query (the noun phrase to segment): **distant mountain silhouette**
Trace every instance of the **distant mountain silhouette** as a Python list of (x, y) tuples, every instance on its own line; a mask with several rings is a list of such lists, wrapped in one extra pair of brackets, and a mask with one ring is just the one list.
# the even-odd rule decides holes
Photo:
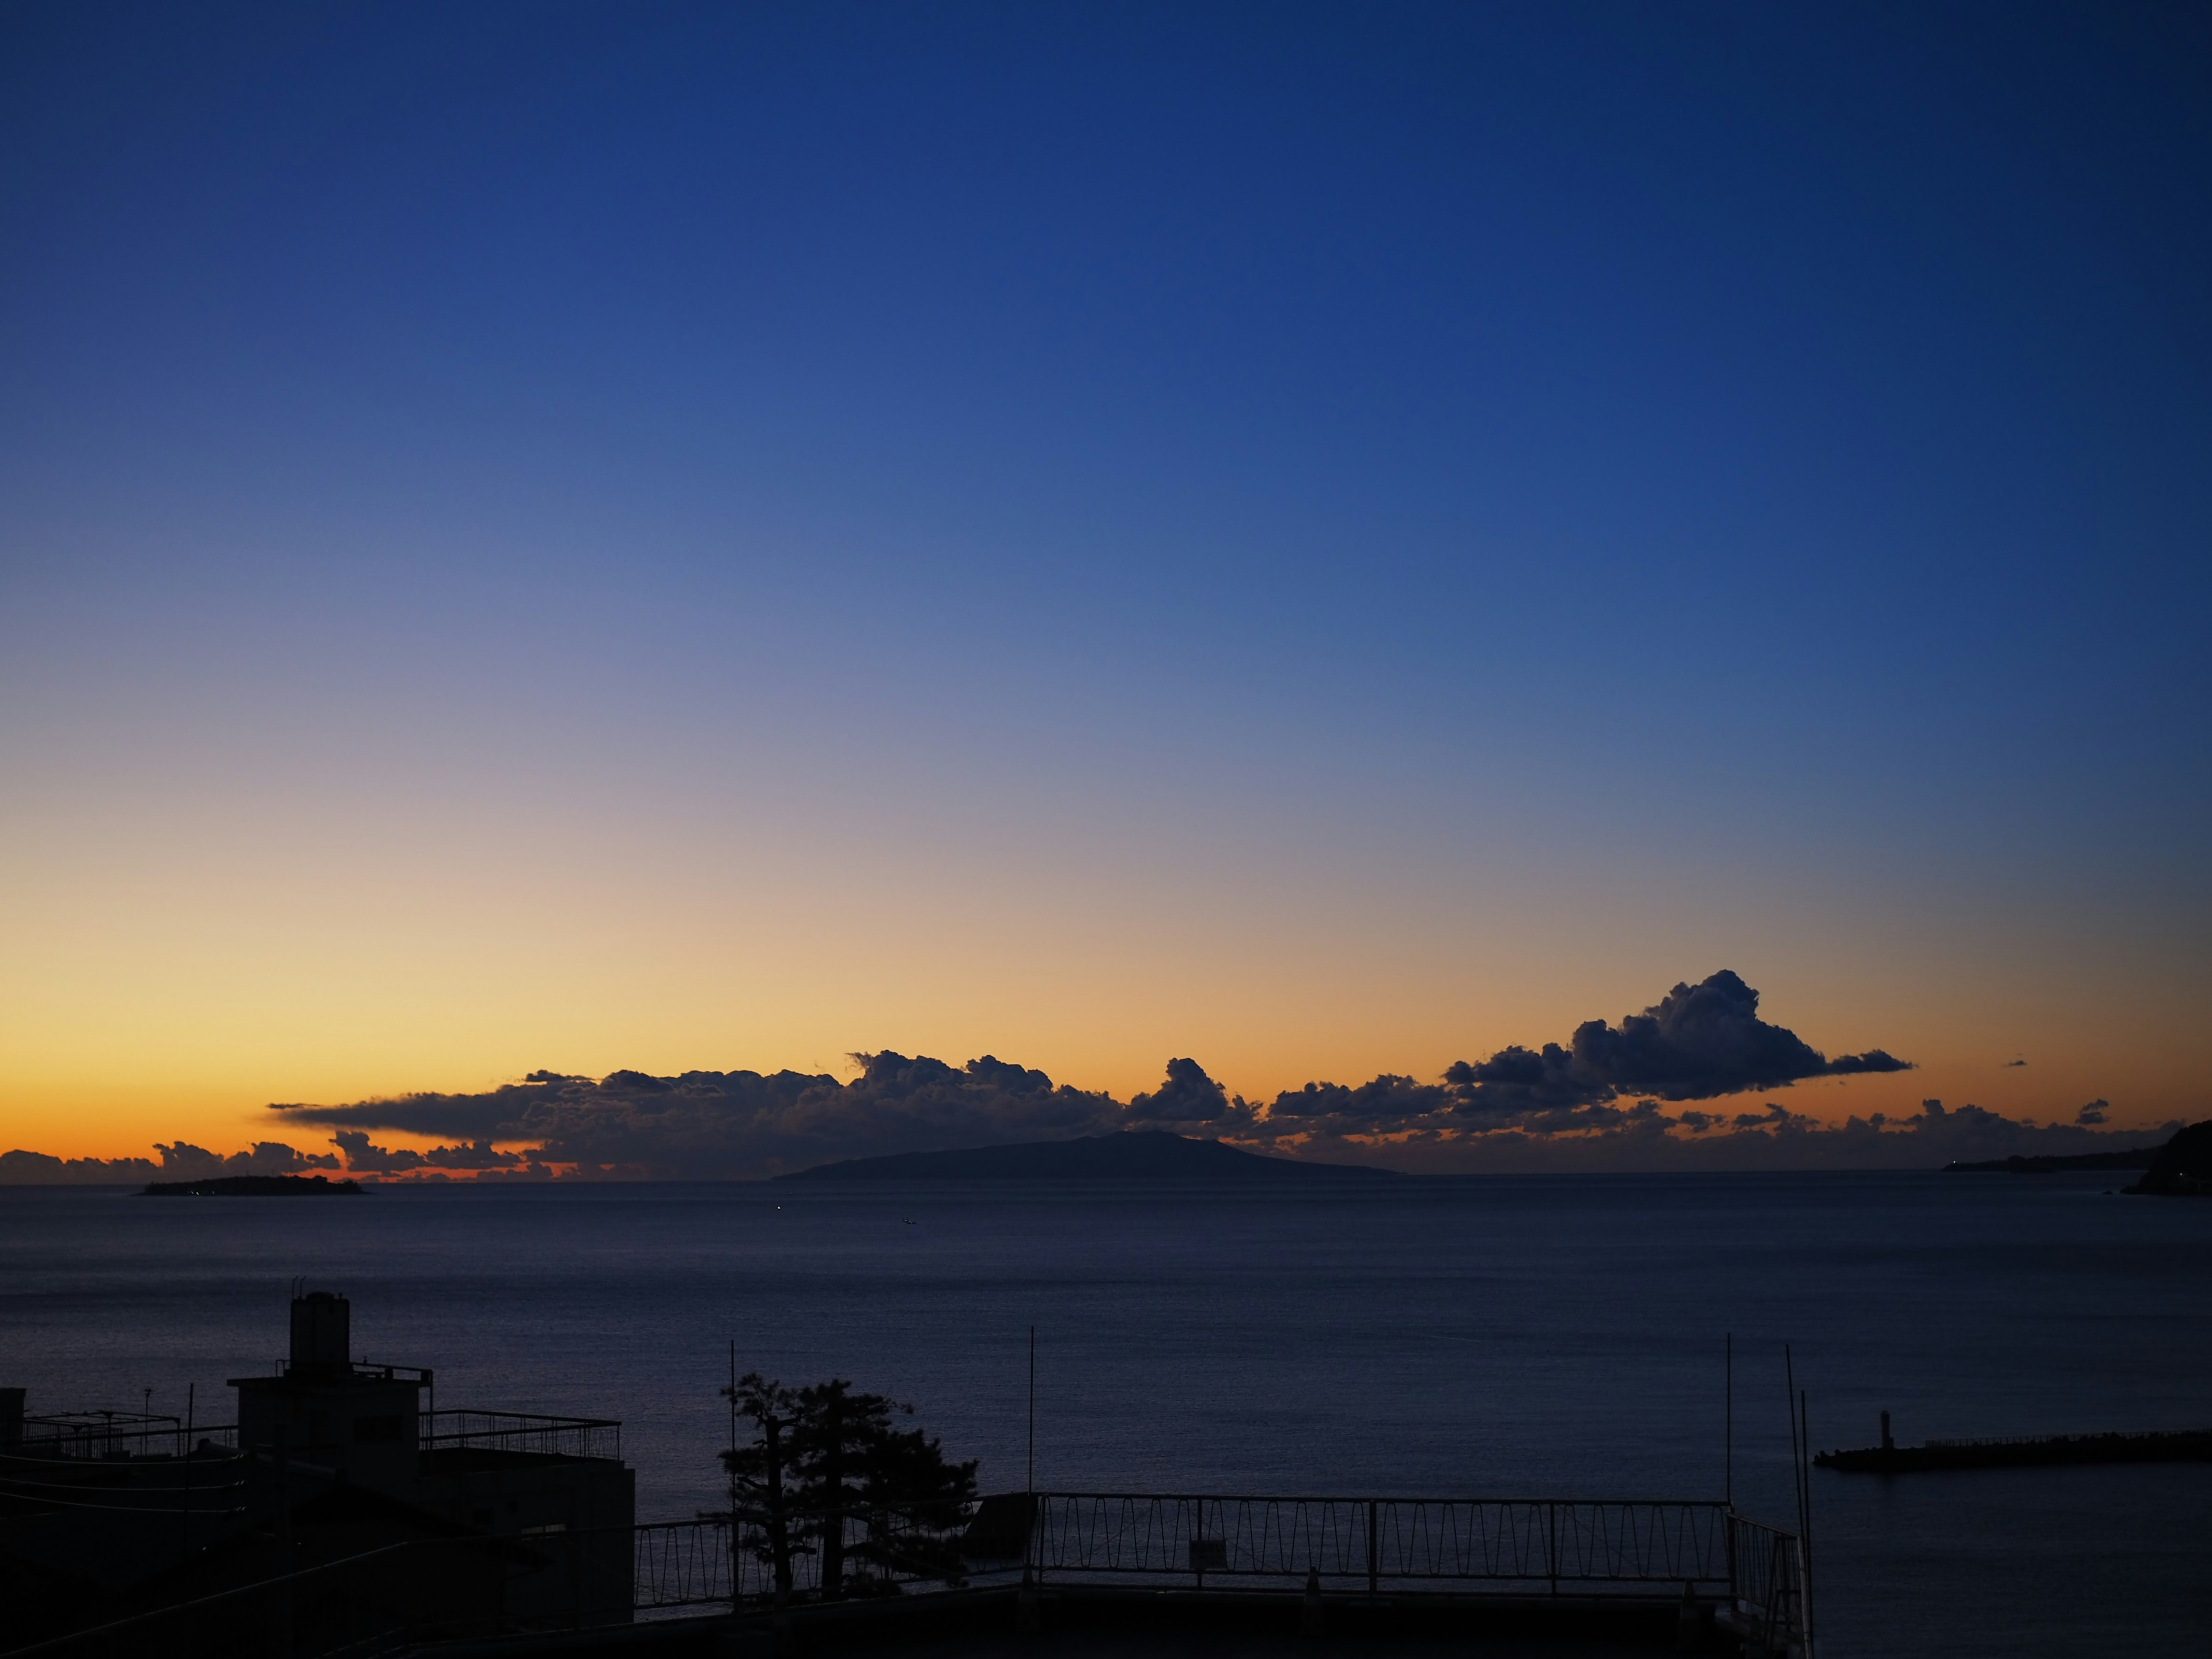
[(2212, 1196), (2212, 1119), (2184, 1127), (2167, 1143), (2140, 1182), (2124, 1190), (2136, 1194)]
[(1944, 1166), (1947, 1172), (1960, 1173), (1995, 1172), (2032, 1174), (2076, 1171), (2149, 1170), (2163, 1150), (2162, 1145), (2130, 1150), (2077, 1154), (2014, 1155), (2001, 1159), (1966, 1163), (1954, 1161)]
[(1301, 1182), (1393, 1179), (1393, 1172), (1361, 1165), (1297, 1162), (1259, 1155), (1219, 1144), (1158, 1131), (1127, 1131), (1064, 1141), (1037, 1142), (892, 1155), (834, 1162), (775, 1178), (781, 1181), (1048, 1179), (1052, 1180), (1190, 1179)]

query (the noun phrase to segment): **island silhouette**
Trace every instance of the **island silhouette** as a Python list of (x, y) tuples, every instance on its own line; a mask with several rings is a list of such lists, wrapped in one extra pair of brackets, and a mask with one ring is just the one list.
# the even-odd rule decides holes
[(1078, 1139), (886, 1155), (838, 1161), (775, 1177), (779, 1181), (1205, 1179), (1213, 1181), (1310, 1182), (1336, 1181), (1384, 1181), (1396, 1179), (1395, 1172), (1364, 1165), (1292, 1161), (1163, 1131), (1125, 1131)]

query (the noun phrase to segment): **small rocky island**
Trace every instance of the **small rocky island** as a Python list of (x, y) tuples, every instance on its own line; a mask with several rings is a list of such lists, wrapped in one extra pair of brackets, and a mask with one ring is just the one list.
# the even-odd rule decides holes
[(311, 1176), (252, 1176), (221, 1177), (191, 1181), (149, 1183), (141, 1195), (178, 1197), (253, 1197), (360, 1195), (364, 1190), (357, 1181), (348, 1179), (333, 1182), (320, 1175)]

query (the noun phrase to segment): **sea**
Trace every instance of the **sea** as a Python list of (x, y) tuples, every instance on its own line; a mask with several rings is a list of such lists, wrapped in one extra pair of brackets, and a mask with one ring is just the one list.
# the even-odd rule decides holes
[[(799, 1383), (837, 1376), (896, 1397), (992, 1490), (1040, 1490), (1480, 1497), (1720, 1497), (1785, 1528), (1794, 1518), (1784, 1348), (1819, 1448), (1873, 1444), (1886, 1408), (1899, 1439), (2212, 1426), (2212, 1203), (2118, 1195), (2121, 1176), (1826, 1173), (1442, 1178), (1306, 1184), (738, 1184), (383, 1186), (356, 1200), (161, 1200), (110, 1188), (0, 1188), (0, 1384), (27, 1387), (33, 1413), (105, 1407), (232, 1419), (231, 1377), (266, 1373), (283, 1352), (292, 1282), (349, 1295), (357, 1354), (435, 1369), (436, 1404), (622, 1419), (642, 1519), (684, 1519), (718, 1502), (731, 1367)], [(2191, 1656), (2212, 1652), (2212, 1464), (1810, 1477), (1814, 1577), (1824, 1656)]]

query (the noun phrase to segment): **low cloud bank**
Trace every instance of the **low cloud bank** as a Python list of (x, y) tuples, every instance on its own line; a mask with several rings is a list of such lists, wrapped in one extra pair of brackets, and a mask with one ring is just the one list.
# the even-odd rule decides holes
[[(669, 1079), (623, 1070), (598, 1079), (541, 1071), (494, 1091), (466, 1095), (421, 1095), (341, 1105), (275, 1107), (292, 1122), (331, 1126), (352, 1168), (389, 1174), (423, 1168), (489, 1170), (567, 1164), (603, 1178), (748, 1178), (782, 1173), (843, 1158), (1100, 1133), (1123, 1127), (1191, 1127), (1237, 1121), (1237, 1109), (1194, 1061), (1176, 1061), (1161, 1091), (1125, 1106), (1108, 1095), (1055, 1085), (1045, 1073), (985, 1055), (958, 1067), (934, 1059), (886, 1052), (857, 1055), (861, 1074), (849, 1084), (827, 1074), (693, 1072)], [(456, 1142), (419, 1155), (374, 1146), (370, 1129), (446, 1138)], [(527, 1149), (502, 1154), (490, 1151), (495, 1142)]]
[[(828, 1074), (695, 1072), (667, 1078), (622, 1070), (597, 1079), (543, 1071), (489, 1091), (270, 1108), (289, 1124), (327, 1129), (351, 1172), (404, 1178), (756, 1179), (846, 1158), (1073, 1137), (1139, 1127), (1201, 1134), (1280, 1155), (1438, 1171), (1936, 1167), (1948, 1161), (2106, 1150), (2146, 1144), (2171, 1132), (2108, 1129), (2103, 1100), (2085, 1104), (2070, 1124), (2045, 1126), (1929, 1099), (1911, 1117), (1856, 1116), (1831, 1127), (1768, 1100), (1753, 1110), (1711, 1111), (1688, 1103), (1788, 1087), (1799, 1080), (1911, 1069), (1880, 1048), (1832, 1059), (1758, 1014), (1759, 993), (1725, 969), (1612, 1025), (1591, 1019), (1562, 1044), (1506, 1048), (1479, 1061), (1455, 1063), (1435, 1082), (1389, 1073), (1356, 1085), (1316, 1081), (1261, 1104), (1231, 1095), (1190, 1057), (1170, 1059), (1161, 1086), (1123, 1103), (1109, 1095), (1054, 1084), (1045, 1073), (987, 1054), (961, 1066), (889, 1052), (854, 1054), (861, 1073), (849, 1084)], [(112, 1182), (337, 1168), (340, 1158), (266, 1141), (227, 1159), (183, 1144), (157, 1148), (163, 1160), (64, 1161), (21, 1151), (0, 1155), (0, 1182)], [(430, 1151), (377, 1146), (372, 1131), (437, 1139)]]
[(182, 1141), (155, 1146), (160, 1162), (132, 1158), (107, 1160), (91, 1158), (66, 1160), (35, 1152), (12, 1150), (0, 1154), (0, 1184), (107, 1184), (204, 1179), (226, 1176), (283, 1176), (340, 1169), (341, 1158), (331, 1153), (301, 1153), (283, 1142), (257, 1141), (250, 1150), (225, 1156)]
[(2159, 1145), (2183, 1126), (2179, 1118), (2149, 1129), (2092, 1128), (2075, 1124), (2040, 1125), (1969, 1104), (1948, 1109), (1941, 1100), (1929, 1098), (1909, 1117), (1875, 1113), (1832, 1126), (1769, 1101), (1759, 1110), (1723, 1115), (1689, 1109), (1669, 1115), (1656, 1100), (1607, 1111), (1603, 1124), (1578, 1133), (1534, 1126), (1469, 1133), (1421, 1125), (1382, 1145), (1335, 1134), (1312, 1134), (1293, 1148), (1284, 1141), (1255, 1141), (1255, 1149), (1291, 1151), (1308, 1158), (1377, 1163), (1411, 1171), (1502, 1173), (1818, 1170), (1932, 1170), (1951, 1162), (1980, 1162), (2008, 1157), (2112, 1152)]

